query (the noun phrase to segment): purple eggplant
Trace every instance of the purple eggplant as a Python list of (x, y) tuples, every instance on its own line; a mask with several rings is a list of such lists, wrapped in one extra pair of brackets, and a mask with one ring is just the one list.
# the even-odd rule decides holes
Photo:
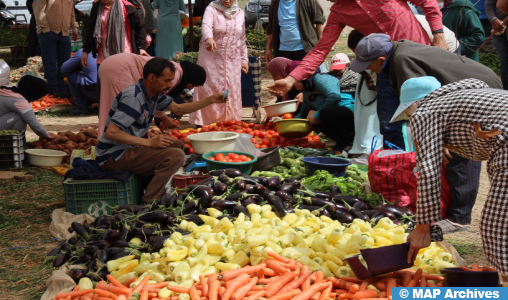
[(102, 220), (105, 216), (106, 215), (101, 215), (97, 217), (94, 221), (95, 222), (92, 222), (91, 226), (96, 228), (100, 227), (101, 224), (102, 226)]
[(112, 244), (112, 248), (113, 247), (125, 248), (130, 247), (129, 244), (129, 242), (125, 241), (116, 241)]
[(199, 210), (196, 208), (192, 210), (185, 215), (185, 216), (192, 215), (197, 215), (199, 214)]
[(312, 211), (316, 210), (320, 210), (322, 208), (321, 206), (313, 205), (302, 205), (298, 206), (298, 209), (303, 210), (308, 210), (312, 212)]
[(241, 190), (245, 189), (246, 183), (244, 180), (239, 180), (241, 181), (237, 181), (235, 185), (235, 187), (237, 190)]
[(158, 200), (157, 203), (164, 206), (167, 206), (167, 204), (171, 196), (171, 194), (169, 193), (165, 193), (161, 195)]
[(146, 207), (142, 209), (137, 212), (136, 215), (140, 215), (150, 212), (150, 209)]
[(73, 245), (77, 243), (78, 241), (79, 240), (75, 237), (70, 238), (67, 242), (69, 244)]
[(402, 225), (402, 222), (398, 221), (399, 220), (394, 220), (393, 223), (398, 226)]
[(190, 221), (194, 223), (199, 226), (204, 224), (204, 221), (198, 216), (200, 215), (186, 215), (185, 218)]
[(364, 221), (368, 221), (370, 220), (369, 216), (362, 212), (362, 211), (351, 206), (345, 201), (343, 201), (344, 205), (349, 209), (349, 213), (355, 218), (361, 219)]
[(153, 230), (147, 228), (143, 228), (135, 227), (130, 231), (130, 235), (133, 237), (140, 236), (152, 236), (153, 234)]
[[(210, 207), (212, 200), (212, 195), (214, 194), (209, 192), (211, 191), (207, 190), (203, 190), (199, 192), (200, 197), (199, 201), (199, 205), (202, 209)], [(212, 191), (213, 193), (213, 188)]]
[(188, 235), (191, 233), (189, 232), (178, 228), (174, 228), (175, 231), (179, 232), (184, 236)]
[[(251, 195), (246, 198), (247, 199), (252, 199), (256, 204), (260, 203), (263, 199), (261, 196), (257, 195)], [(267, 194), (266, 196), (268, 196)]]
[(249, 212), (246, 208), (247, 207), (240, 205), (238, 205), (233, 208), (233, 213), (235, 217), (237, 217), (242, 213), (247, 216), (250, 217), (250, 213)]
[(69, 233), (73, 233), (74, 231), (75, 230), (71, 227), (69, 227), (68, 230)]
[(279, 176), (274, 176), (269, 178), (268, 177), (267, 184), (268, 189), (273, 190), (277, 190), (281, 183), (281, 180)]
[(112, 247), (108, 248), (107, 252), (109, 256), (111, 256), (115, 254), (120, 253), (125, 251), (124, 248), (120, 247)]
[(231, 221), (234, 221), (235, 218), (231, 216), (227, 215), (219, 215), (221, 216), (217, 216), (218, 221), (219, 220), (223, 220), (221, 219), (227, 218)]
[(105, 249), (105, 248), (109, 247), (110, 243), (106, 240), (98, 240), (100, 241), (96, 241), (94, 245), (95, 246), (99, 248), (99, 250)]
[(213, 176), (219, 176), (222, 174), (224, 174), (232, 178), (239, 177), (243, 176), (242, 172), (236, 169), (220, 169), (222, 170), (217, 170), (210, 172), (210, 175)]
[(257, 202), (255, 201), (250, 197), (248, 198), (244, 200), (243, 199), (242, 206), (246, 207), (251, 204), (257, 204)]
[(139, 220), (145, 221), (153, 223), (164, 223), (166, 222), (168, 217), (168, 213), (163, 211), (153, 211), (155, 212), (151, 212), (141, 215), (139, 218)]
[(213, 187), (214, 183), (214, 179), (213, 177), (210, 177), (206, 178), (194, 184), (199, 186), (202, 185), (209, 187)]
[(285, 178), (283, 182), (286, 183), (291, 183), (299, 180), (295, 177), (288, 177), (286, 178)]
[(46, 255), (49, 257), (59, 255), (57, 254), (61, 253), (62, 249), (59, 247), (57, 247), (53, 249)]
[(314, 197), (325, 199), (332, 199), (333, 197), (333, 195), (331, 193), (322, 191), (310, 191), (316, 196)]
[(199, 212), (200, 215), (209, 215), (208, 212), (208, 210), (206, 209), (201, 209)]
[(166, 221), (166, 224), (171, 225), (173, 225), (176, 219), (175, 215), (171, 213), (168, 213), (168, 217)]
[(117, 240), (121, 237), (121, 233), (119, 231), (115, 230), (111, 230), (107, 236), (106, 235), (106, 240), (110, 243), (112, 243)]
[(376, 210), (363, 210), (362, 212), (370, 217), (371, 217), (380, 211)]
[(106, 263), (108, 258), (108, 254), (106, 250), (100, 250), (96, 252), (92, 258), (94, 260), (96, 260), (102, 264), (104, 264)]
[(303, 198), (307, 203), (308, 204), (313, 206), (324, 207), (331, 212), (335, 212), (338, 208), (336, 204), (334, 202), (330, 201), (320, 198)]
[(268, 179), (265, 177), (259, 176), (258, 179), (259, 177), (260, 182), (263, 186), (267, 186), (268, 182)]
[(245, 189), (246, 192), (251, 194), (254, 193), (254, 187), (255, 185), (250, 184), (246, 184)]
[(67, 243), (63, 243), (60, 247), (62, 251), (64, 251), (70, 248), (71, 246)]
[(229, 178), (227, 175), (223, 174), (219, 175), (218, 178), (219, 182), (226, 184), (231, 182), (230, 176)]
[(260, 177), (257, 177), (243, 176), (242, 179), (243, 180), (248, 184), (254, 185), (259, 184), (263, 184), (264, 180)]
[(96, 246), (94, 245), (91, 245), (83, 247), (84, 253), (88, 254), (89, 255), (93, 256), (94, 253), (100, 249)]
[(263, 185), (259, 184), (257, 185), (255, 185), (253, 189), (253, 193), (261, 196), (265, 193), (265, 187)]
[(182, 210), (182, 214), (184, 215), (189, 214), (189, 212), (197, 208), (197, 201), (190, 201), (190, 202), (185, 204)]
[(214, 194), (219, 196), (224, 194), (225, 193), (226, 193), (228, 186), (224, 183), (220, 182), (216, 182), (214, 185), (213, 190), (214, 188)]
[(279, 197), (274, 195), (271, 195), (265, 198), (265, 199), (272, 208), (272, 209), (279, 218), (283, 218), (287, 213), (287, 211), (284, 205), (284, 204), (283, 200)]
[(116, 260), (116, 259), (131, 255), (131, 253), (129, 252), (123, 252), (115, 254), (114, 255), (110, 257), (110, 260)]
[(149, 238), (147, 242), (149, 246), (149, 251), (152, 252), (159, 252), (159, 250), (163, 248), (163, 245), (165, 241), (171, 238), (171, 235), (166, 235), (162, 236), (153, 236)]
[(147, 224), (151, 224), (149, 222), (141, 220), (138, 220), (136, 224), (135, 223), (135, 227), (143, 227)]
[(363, 203), (365, 202), (360, 201), (355, 203), (351, 206), (354, 208), (361, 211), (369, 209), (368, 208), (367, 204)]
[(118, 223), (119, 223), (127, 217), (124, 216), (119, 214), (115, 214), (117, 215), (114, 215), (114, 221)]
[(106, 238), (111, 230), (107, 229), (98, 237), (97, 236), (97, 241), (102, 240), (106, 240)]
[(399, 207), (394, 205), (389, 204), (385, 204), (383, 205), (379, 205), (374, 208), (377, 210), (388, 211), (393, 213), (397, 219), (402, 217), (405, 213), (408, 216), (412, 216), (413, 214), (411, 210), (407, 208), (403, 207)]
[(292, 195), (287, 192), (283, 191), (278, 191), (274, 194), (280, 197), (285, 201), (291, 202), (291, 203), (295, 204), (297, 202)]
[(89, 238), (89, 236), (84, 226), (81, 224), (77, 222), (72, 222), (71, 225), (74, 230), (78, 236), (82, 236), (85, 240), (88, 240)]
[(238, 193), (234, 194), (232, 194), (227, 196), (225, 199), (225, 200), (236, 201), (241, 200), (244, 194)]
[(70, 277), (75, 281), (73, 282), (78, 283), (81, 278), (85, 277), (85, 270), (83, 269), (71, 269), (70, 272)]
[(212, 201), (211, 206), (212, 207), (216, 209), (221, 211), (227, 209), (233, 209), (237, 204), (236, 202), (227, 200), (223, 200), (221, 201)]
[(113, 220), (113, 217), (109, 216), (104, 216), (104, 217), (101, 222), (100, 224), (103, 225), (108, 225), (108, 227)]
[(323, 209), (321, 210), (320, 211), (320, 216), (325, 216), (331, 218), (331, 212), (327, 209)]
[(121, 210), (126, 210), (135, 213), (136, 215), (138, 211), (145, 209), (145, 207), (140, 205), (118, 205), (118, 209)]
[(331, 214), (331, 218), (342, 223), (352, 223), (354, 219), (354, 218), (349, 212), (341, 211), (343, 210), (338, 210)]
[(385, 210), (379, 210), (379, 211), (384, 213), (386, 217), (390, 218), (392, 220), (396, 220), (396, 218), (395, 214), (389, 211)]
[(71, 257), (70, 253), (66, 252), (65, 252), (58, 254), (56, 257), (53, 261), (53, 266), (54, 268), (58, 268), (60, 267), (68, 261)]
[(171, 196), (168, 200), (165, 206), (168, 207), (173, 207), (174, 205), (178, 199), (178, 194), (176, 191), (172, 193)]
[(387, 217), (387, 215), (382, 211), (378, 211), (376, 214), (372, 215), (371, 219), (370, 217), (371, 222), (373, 222), (373, 224), (377, 224), (380, 219)]
[(333, 185), (331, 189), (331, 193), (333, 196), (340, 195), (341, 195), (341, 191), (339, 187), (335, 185), (334, 186)]
[(80, 255), (77, 260), (73, 262), (73, 265), (77, 265), (84, 264), (88, 263), (91, 259), (92, 258), (91, 256), (87, 254), (82, 254), (84, 255)]
[(75, 251), (84, 247), (85, 246), (84, 243), (80, 242), (78, 242), (72, 246), (71, 250), (74, 251)]
[(333, 196), (332, 200), (337, 203), (341, 203), (342, 204), (344, 200), (348, 205), (354, 205), (354, 203), (362, 201), (360, 198), (354, 196), (348, 195), (335, 195), (337, 196)]

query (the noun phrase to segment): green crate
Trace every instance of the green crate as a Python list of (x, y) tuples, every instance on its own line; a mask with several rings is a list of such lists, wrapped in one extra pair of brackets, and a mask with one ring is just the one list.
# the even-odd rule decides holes
[(71, 178), (66, 179), (63, 184), (66, 206), (66, 211), (77, 215), (86, 213), (94, 217), (105, 214), (112, 214), (112, 207), (119, 205), (132, 204), (136, 204), (141, 200), (142, 193), (138, 178), (133, 175), (127, 183), (111, 179), (89, 180), (74, 180)]

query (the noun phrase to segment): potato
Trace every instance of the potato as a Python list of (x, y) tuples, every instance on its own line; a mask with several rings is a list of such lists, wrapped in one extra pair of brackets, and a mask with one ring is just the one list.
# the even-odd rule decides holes
[(78, 143), (78, 148), (81, 149), (85, 149), (85, 144), (83, 143)]
[(65, 135), (69, 136), (75, 134), (71, 131), (67, 131), (66, 130)]
[(49, 149), (48, 147), (53, 145), (55, 144), (51, 141), (47, 141), (49, 142), (44, 143), (43, 148), (45, 149)]
[(27, 142), (27, 146), (31, 148), (35, 148), (36, 147), (44, 145), (39, 141), (35, 141), (33, 142)]
[(70, 155), (72, 152), (72, 150), (66, 149), (63, 150), (63, 151), (68, 154)]
[(86, 136), (84, 134), (80, 132), (80, 133), (77, 134), (77, 138), (75, 139), (78, 139), (74, 142), (80, 143), (85, 142), (86, 138)]
[(92, 138), (91, 143), (93, 146), (97, 146), (99, 142), (97, 139), (93, 139)]
[(72, 142), (73, 141), (69, 141), (67, 142), (66, 142), (64, 146), (67, 150), (71, 150), (76, 149), (77, 144)]
[(50, 145), (45, 149), (55, 150), (59, 150), (59, 148), (55, 145)]
[(78, 137), (77, 134), (71, 134), (73, 135), (69, 135), (68, 138), (72, 141), (76, 142), (78, 141)]
[(55, 145), (57, 146), (58, 150), (64, 150), (65, 149), (64, 145), (60, 144)]
[(97, 138), (97, 134), (94, 130), (89, 128), (90, 129), (85, 129), (87, 130), (83, 131), (84, 135), (85, 135), (92, 138)]
[(62, 136), (58, 139), (58, 143), (60, 144), (64, 144), (70, 140), (67, 136)]
[(37, 146), (37, 147), (34, 148), (36, 149), (45, 149), (41, 146)]
[(57, 135), (61, 136), (66, 135), (66, 132), (58, 132)]

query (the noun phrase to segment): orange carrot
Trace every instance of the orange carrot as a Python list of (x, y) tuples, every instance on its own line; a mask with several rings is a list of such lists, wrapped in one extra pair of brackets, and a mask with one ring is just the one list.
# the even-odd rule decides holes
[(315, 272), (313, 272), (310, 277), (312, 283), (313, 282), (314, 282), (317, 277), (317, 273)]
[(396, 286), (396, 280), (394, 278), (390, 278), (387, 283), (386, 286), (387, 297), (388, 296), (390, 299), (392, 296), (392, 288)]
[(209, 284), (208, 294), (205, 296), (208, 296), (209, 300), (217, 300), (218, 298), (218, 291), (221, 286), (220, 286), (221, 284), (219, 280), (214, 280), (211, 282), (209, 282), (210, 286)]
[(276, 274), (280, 274), (281, 275), (286, 273), (286, 268), (281, 265), (281, 264), (276, 261), (272, 260), (271, 260), (266, 263), (267, 267), (273, 270)]
[(321, 292), (318, 292), (312, 296), (311, 299), (314, 300), (319, 300), (320, 296), (321, 296)]
[(274, 276), (276, 275), (274, 271), (275, 270), (273, 270), (269, 268), (263, 268), (264, 275), (268, 276), (272, 277), (270, 276)]
[(249, 281), (250, 277), (248, 274), (244, 273), (234, 279), (230, 282), (229, 286), (227, 286), (224, 292), (223, 297), (220, 298), (223, 300), (229, 300), (234, 292), (242, 286), (244, 286)]
[(255, 275), (259, 278), (257, 279), (264, 279), (265, 275), (264, 270), (266, 269), (260, 269), (257, 273), (257, 275)]
[(63, 293), (57, 294), (55, 297), (56, 299), (65, 298), (69, 296), (72, 298), (73, 297), (75, 297), (85, 295), (92, 292), (94, 290), (90, 289), (85, 289), (87, 290), (78, 291), (74, 291)]
[(377, 290), (369, 289), (371, 290), (366, 290), (357, 292), (354, 297), (356, 299), (370, 298), (374, 298), (378, 296), (378, 294)]
[(265, 293), (265, 291), (259, 291), (255, 292), (248, 297), (246, 298), (244, 298), (244, 300), (247, 299), (256, 299), (260, 297), (263, 297)]
[(79, 285), (76, 285), (72, 291), (79, 291), (79, 287), (80, 289)]
[(167, 286), (168, 284), (168, 282), (163, 282), (154, 284), (148, 285), (146, 285), (145, 288), (161, 288), (161, 289)]
[(341, 294), (349, 292), (345, 289), (335, 289), (334, 292), (340, 295)]
[[(189, 293), (189, 288), (182, 287), (178, 286), (173, 286), (169, 285), (165, 287), (171, 291), (173, 291), (177, 293)], [(219, 283), (220, 285), (220, 282)]]
[(254, 274), (258, 272), (258, 271), (266, 266), (264, 263), (263, 263), (256, 266), (248, 268), (243, 268), (224, 271), (219, 274), (219, 279), (224, 281), (228, 281), (239, 277), (240, 275), (245, 274), (249, 275), (250, 274)]
[(148, 293), (148, 300), (149, 300), (153, 299), (158, 298), (158, 294), (156, 293)]
[(343, 281), (343, 280), (332, 277), (327, 278), (327, 280), (331, 282), (332, 282), (333, 286), (336, 287), (340, 288), (344, 288), (346, 284), (347, 283)]
[(427, 287), (427, 279), (424, 277), (422, 277), (419, 284), (418, 283), (418, 287)]
[(359, 286), (357, 284), (353, 284), (348, 290), (349, 293), (353, 293), (353, 294), (358, 292), (359, 290)]
[(310, 276), (302, 283), (301, 288), (302, 291), (305, 291), (309, 289), (311, 285), (311, 278)]
[(279, 280), (272, 282), (264, 287), (266, 292), (265, 296), (267, 297), (271, 297), (274, 295), (288, 283), (298, 276), (299, 272), (295, 271), (296, 272), (288, 272), (281, 276)]
[(129, 294), (127, 298), (131, 298), (134, 293), (138, 293), (141, 292), (146, 285), (147, 283), (150, 279), (150, 275), (146, 275), (142, 280)]
[(406, 286), (407, 287), (415, 287), (417, 286), (419, 282), (422, 277), (422, 270), (421, 268), (417, 270), (417, 271), (413, 276), (411, 280)]
[(407, 285), (411, 280), (411, 274), (408, 272), (406, 272), (402, 274), (401, 279), (401, 285), (405, 287), (407, 286)]
[(362, 291), (367, 290), (369, 283), (366, 281), (365, 281), (360, 285), (359, 290), (360, 291)]
[[(444, 277), (441, 276), (428, 274), (424, 272), (422, 272), (422, 276), (426, 278), (427, 280), (431, 280), (440, 281), (444, 280)], [(394, 277), (399, 278), (401, 273), (408, 272), (412, 274), (416, 273), (416, 271), (411, 269), (403, 269), (405, 270), (394, 272), (393, 273), (393, 277)], [(397, 276), (398, 274), (398, 277)]]
[(475, 271), (480, 271), (479, 265), (477, 263), (473, 263), (471, 267), (472, 270)]
[(497, 272), (497, 270), (495, 268), (487, 266), (483, 266), (482, 269), (482, 271), (488, 271)]
[(349, 277), (341, 276), (340, 279), (345, 281), (354, 282), (352, 283), (357, 283), (361, 284), (363, 281), (355, 277)]
[(291, 260), (291, 259), (284, 257), (276, 253), (272, 252), (268, 252), (267, 254), (272, 257), (278, 261), (285, 263), (289, 263)]
[(107, 297), (97, 297), (96, 300), (111, 300), (111, 298)]
[(141, 292), (141, 295), (139, 299), (140, 300), (148, 300), (148, 291), (144, 290)]
[(315, 284), (323, 282), (324, 277), (324, 273), (322, 271), (318, 271), (314, 283)]
[(260, 284), (268, 284), (275, 281), (279, 280), (281, 276), (273, 276), (275, 277), (261, 279), (257, 282)]
[(125, 287), (130, 288), (130, 284), (138, 279), (136, 278), (138, 277), (135, 277), (125, 282), (124, 285)]
[(264, 290), (264, 287), (262, 286), (257, 285), (255, 286), (250, 290), (253, 291), (259, 291)]
[(189, 290), (189, 295), (191, 298), (191, 300), (200, 300), (200, 296), (199, 296), (195, 287), (191, 287)]
[(127, 288), (121, 288), (113, 286), (107, 285), (102, 281), (97, 284), (96, 288), (99, 289), (105, 290), (116, 294), (129, 294), (132, 290), (133, 289)]
[(218, 276), (220, 275), (218, 274), (209, 274), (205, 275), (205, 279), (207, 277), (209, 278), (207, 279), (208, 285), (210, 285), (212, 281), (217, 280), (219, 280)]
[(379, 298), (386, 298), (387, 296), (387, 292), (385, 291), (381, 291), (380, 295), (379, 293)]
[(224, 293), (226, 289), (225, 287), (220, 287), (219, 290), (219, 295), (221, 298), (221, 300), (224, 295)]
[(353, 285), (357, 285), (355, 283), (351, 282), (346, 282), (345, 287), (345, 289), (350, 290), (350, 289)]
[(315, 284), (311, 286), (306, 290), (293, 297), (292, 300), (306, 300), (310, 299), (313, 295), (325, 289), (332, 284), (329, 282), (325, 283), (321, 283)]
[(269, 298), (269, 300), (289, 300), (294, 296), (298, 295), (301, 292), (300, 289), (295, 289), (286, 293), (278, 294)]
[(437, 284), (436, 287), (443, 287), (444, 286), (443, 282), (441, 282)]
[(235, 291), (234, 292), (231, 298), (234, 300), (242, 300), (245, 296), (257, 283), (258, 279), (256, 278), (251, 278), (246, 285), (242, 286)]
[(346, 293), (339, 295), (339, 299), (354, 299), (354, 294), (350, 293)]
[(427, 281), (427, 287), (436, 287), (436, 284), (435, 283), (431, 281)]
[(114, 285), (115, 286), (120, 288), (124, 288), (124, 285), (119, 282), (116, 278), (111, 275), (107, 275), (107, 277), (108, 281)]
[(70, 300), (73, 298), (70, 296), (68, 296), (64, 299), (66, 300)]
[(306, 272), (298, 278), (290, 282), (285, 286), (276, 293), (279, 294), (280, 294), (288, 292), (299, 287), (309, 278), (312, 273), (307, 267), (304, 267), (305, 269), (309, 271)]
[(157, 293), (163, 288), (148, 288), (146, 287), (142, 290), (146, 290), (150, 293)]
[(361, 300), (391, 300), (391, 298), (382, 298), (378, 297), (380, 298), (364, 298)]
[(179, 296), (172, 296), (168, 299), (173, 300), (178, 300)]
[(124, 295), (119, 295), (117, 299), (118, 300), (126, 300), (126, 296)]
[(377, 288), (382, 291), (385, 291), (387, 287), (386, 285), (387, 284), (383, 282), (379, 282), (376, 286), (376, 288)]
[(115, 294), (111, 292), (96, 288), (95, 290), (94, 288), (94, 293), (97, 294), (102, 297), (106, 297), (114, 299), (117, 299), (118, 296)]
[(333, 286), (331, 285), (328, 287), (322, 292), (320, 298), (319, 296), (319, 300), (324, 300), (328, 298), (330, 296), (331, 292)]
[(206, 280), (205, 280), (204, 276), (200, 275), (199, 278), (200, 279), (202, 295), (205, 296), (208, 294), (208, 285)]

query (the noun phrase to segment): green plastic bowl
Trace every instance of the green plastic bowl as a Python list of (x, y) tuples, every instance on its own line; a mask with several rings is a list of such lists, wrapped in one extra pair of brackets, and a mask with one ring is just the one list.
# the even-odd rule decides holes
[[(248, 153), (237, 151), (212, 151), (204, 154), (201, 156), (205, 159), (207, 166), (207, 170), (210, 171), (224, 169), (231, 168), (239, 170), (244, 174), (250, 174), (252, 169), (253, 164), (258, 160), (254, 155)], [(253, 160), (248, 162), (232, 163), (209, 160), (210, 157), (215, 157), (218, 153), (222, 153), (224, 155), (231, 153), (239, 155), (244, 155), (251, 158)]]

